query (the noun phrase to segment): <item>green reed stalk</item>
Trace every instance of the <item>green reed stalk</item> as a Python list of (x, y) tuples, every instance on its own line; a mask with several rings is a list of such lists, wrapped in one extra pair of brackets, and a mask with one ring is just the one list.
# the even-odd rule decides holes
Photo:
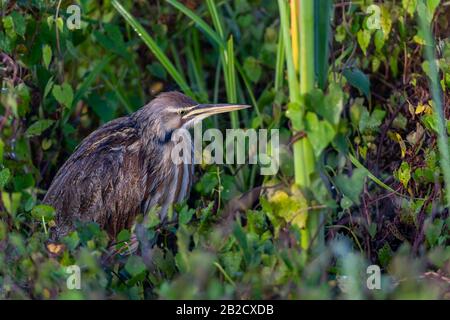
[(427, 7), (428, 3), (421, 1), (418, 5), (418, 10), (419, 28), (425, 39), (425, 44), (423, 48), (424, 52), (424, 56), (428, 63), (429, 67), (429, 83), (432, 99), (433, 97), (433, 109), (435, 116), (438, 135), (438, 146), (440, 154), (440, 166), (443, 173), (445, 188), (446, 206), (450, 209), (450, 160), (446, 122), (442, 102), (442, 91), (439, 79), (439, 72), (435, 56), (435, 43), (431, 28), (432, 15)]

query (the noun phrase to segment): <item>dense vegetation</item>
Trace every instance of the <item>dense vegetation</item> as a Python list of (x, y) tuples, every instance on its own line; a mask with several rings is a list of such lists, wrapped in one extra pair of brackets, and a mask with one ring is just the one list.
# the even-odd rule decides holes
[[(1, 81), (0, 114), (0, 299), (187, 298), (284, 298), (288, 299), (335, 298), (450, 298), (450, 198), (448, 144), (450, 105), (450, 2), (437, 0), (365, 1), (206, 0), (109, 1), (4, 0), (0, 2), (0, 69)], [(58, 244), (48, 242), (48, 228), (54, 224), (54, 210), (40, 203), (56, 172), (82, 139), (103, 123), (138, 109), (162, 91), (180, 90), (201, 102), (235, 102), (251, 104), (254, 108), (232, 115), (205, 120), (203, 128), (280, 128), (280, 170), (276, 176), (259, 176), (258, 165), (196, 165), (196, 180), (189, 201), (175, 208), (179, 219), (165, 224), (155, 217), (144, 227), (144, 240), (137, 254), (108, 256), (108, 236), (95, 224), (82, 225)], [(81, 266), (81, 290), (70, 290), (66, 285), (66, 266)], [(381, 289), (369, 290), (366, 285), (367, 265), (381, 266)], [(70, 4), (78, 4), (82, 15), (79, 28), (69, 28)], [(132, 230), (123, 230), (116, 241), (125, 246)]]

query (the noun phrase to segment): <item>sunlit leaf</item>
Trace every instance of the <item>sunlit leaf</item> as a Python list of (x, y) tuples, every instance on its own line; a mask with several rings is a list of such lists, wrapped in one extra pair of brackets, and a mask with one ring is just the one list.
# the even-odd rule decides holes
[(411, 170), (409, 165), (407, 162), (403, 161), (400, 166), (400, 167), (397, 172), (397, 174), (399, 181), (403, 184), (404, 188), (407, 188), (407, 186), (411, 178)]
[(55, 209), (51, 206), (43, 204), (39, 204), (41, 205), (38, 205), (32, 209), (31, 214), (36, 220), (41, 221), (43, 218), (46, 222), (52, 220), (55, 216)]

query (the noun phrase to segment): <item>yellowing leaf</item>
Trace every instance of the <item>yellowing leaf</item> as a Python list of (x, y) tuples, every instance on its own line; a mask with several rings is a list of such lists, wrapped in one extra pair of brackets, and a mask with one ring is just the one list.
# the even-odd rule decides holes
[(50, 253), (58, 255), (56, 254), (58, 254), (64, 249), (64, 245), (62, 244), (51, 243), (47, 244), (47, 249)]
[(401, 158), (404, 158), (406, 153), (406, 145), (404, 141), (399, 133), (388, 132), (388, 135), (393, 141), (398, 142), (401, 150)]
[(425, 109), (424, 114), (426, 114), (431, 115), (433, 112), (433, 107), (432, 109), (433, 101), (429, 101), (427, 105), (425, 105)]
[(422, 103), (418, 103), (420, 104), (416, 107), (415, 112), (416, 116), (418, 114), (420, 114), (425, 111), (426, 107)]
[(403, 185), (406, 189), (411, 177), (411, 170), (409, 164), (406, 162), (402, 162), (401, 166), (400, 167), (397, 172), (397, 176), (399, 180)]
[(291, 189), (291, 194), (289, 194), (285, 191), (281, 190), (277, 190), (273, 195), (269, 196), (269, 202), (272, 209), (274, 215), (283, 219), (287, 223), (294, 225), (301, 229), (305, 227), (307, 216), (307, 209), (308, 207), (307, 202), (300, 190), (296, 187), (294, 185)]
[(404, 141), (398, 133), (396, 134), (397, 136), (398, 142), (400, 146), (401, 150), (401, 158), (404, 158), (406, 153), (406, 145)]
[(382, 28), (385, 39), (388, 39), (389, 37), (392, 26), (391, 12), (387, 7), (383, 6), (382, 5), (381, 12), (381, 28)]

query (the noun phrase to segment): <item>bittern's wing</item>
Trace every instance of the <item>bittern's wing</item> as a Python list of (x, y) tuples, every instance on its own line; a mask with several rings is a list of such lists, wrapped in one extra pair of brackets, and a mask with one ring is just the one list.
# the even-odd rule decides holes
[(53, 181), (44, 199), (44, 203), (51, 205), (57, 210), (57, 220), (56, 235), (61, 236), (74, 229), (76, 220), (85, 222), (90, 221), (96, 222), (113, 237), (124, 227), (130, 227), (134, 218), (140, 211), (140, 205), (144, 196), (145, 188), (145, 182), (141, 173), (143, 165), (141, 142), (134, 120), (127, 117), (117, 119), (108, 123), (94, 132), (85, 139), (58, 172)]

